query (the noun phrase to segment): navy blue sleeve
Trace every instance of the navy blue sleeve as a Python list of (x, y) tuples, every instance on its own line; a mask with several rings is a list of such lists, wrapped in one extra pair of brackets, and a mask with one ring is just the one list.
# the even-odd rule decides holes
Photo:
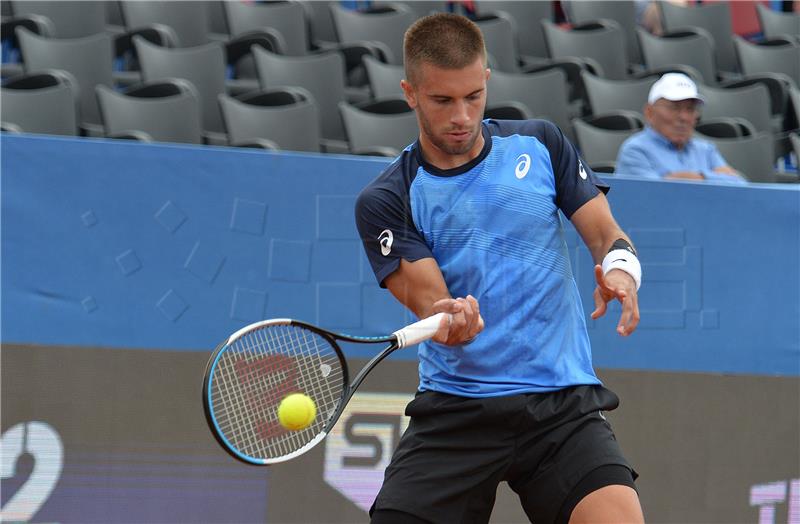
[(602, 192), (607, 193), (609, 189), (608, 185), (600, 180), (589, 167), (580, 157), (576, 149), (557, 126), (550, 124), (546, 129), (546, 144), (550, 152), (556, 184), (556, 204), (568, 218), (584, 204)]
[(408, 189), (410, 185), (410, 177), (404, 176), (400, 168), (393, 165), (360, 193), (356, 201), (355, 212), (356, 223), (366, 254), (380, 286), (385, 288), (384, 279), (398, 268), (401, 259), (412, 261), (433, 256), (424, 239), (414, 224), (410, 209)]

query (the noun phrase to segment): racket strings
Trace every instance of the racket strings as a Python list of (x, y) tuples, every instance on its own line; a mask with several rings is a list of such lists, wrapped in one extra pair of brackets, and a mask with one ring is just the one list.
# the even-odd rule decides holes
[[(269, 332), (257, 333), (254, 341), (241, 340), (236, 346), (238, 352), (250, 357), (244, 362), (259, 362), (252, 359), (261, 355), (265, 347), (290, 346), (300, 348), (306, 353), (294, 362), (279, 355), (271, 355), (268, 362), (274, 373), (265, 374), (261, 368), (255, 380), (238, 372), (239, 381), (248, 385), (250, 390), (245, 395), (246, 406), (241, 403), (232, 409), (234, 426), (225, 429), (239, 430), (242, 442), (242, 450), (254, 456), (266, 441), (276, 449), (270, 451), (280, 455), (291, 451), (309, 438), (295, 432), (288, 433), (278, 424), (276, 415), (277, 403), (291, 390), (314, 389), (308, 387), (308, 379), (305, 385), (297, 380), (299, 367), (299, 376), (312, 377), (312, 370), (309, 363), (308, 350), (313, 343), (315, 351), (320, 352), (320, 344), (313, 337), (310, 344), (307, 334), (301, 338), (269, 330)], [(322, 397), (318, 391), (309, 395), (319, 401)], [(324, 414), (325, 402), (319, 402), (320, 414)], [(315, 433), (315, 424), (303, 432)], [(327, 389), (335, 389), (333, 381)], [(292, 368), (291, 364), (298, 364), (297, 368)], [(241, 367), (241, 359), (237, 365)], [(257, 420), (252, 420), (254, 414)]]
[[(336, 351), (327, 340), (314, 332), (298, 326), (288, 325), (269, 325), (243, 335), (221, 352), (211, 379), (211, 405), (220, 431), (235, 449), (248, 456), (258, 458), (275, 458), (291, 454), (306, 445), (320, 433), (340, 401), (345, 384), (341, 362)], [(314, 400), (317, 408), (316, 417), (307, 428), (297, 431), (290, 431), (281, 426), (277, 414), (278, 405), (291, 392), (302, 392)]]

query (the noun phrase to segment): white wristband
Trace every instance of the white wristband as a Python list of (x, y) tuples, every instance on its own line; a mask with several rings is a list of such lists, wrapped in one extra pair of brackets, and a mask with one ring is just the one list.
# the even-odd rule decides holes
[(606, 255), (602, 263), (602, 269), (604, 276), (613, 269), (619, 269), (629, 274), (634, 279), (637, 291), (641, 284), (642, 272), (640, 263), (636, 255), (625, 249), (614, 249)]

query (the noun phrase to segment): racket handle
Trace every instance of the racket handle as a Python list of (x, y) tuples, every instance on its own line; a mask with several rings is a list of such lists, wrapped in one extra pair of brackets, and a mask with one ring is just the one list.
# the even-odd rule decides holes
[(409, 325), (393, 333), (398, 338), (398, 347), (402, 348), (417, 344), (433, 337), (438, 330), (442, 319), (449, 313), (438, 313)]

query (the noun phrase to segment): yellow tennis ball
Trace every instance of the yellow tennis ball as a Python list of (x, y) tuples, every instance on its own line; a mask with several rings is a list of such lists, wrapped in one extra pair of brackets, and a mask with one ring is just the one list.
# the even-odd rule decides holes
[(306, 428), (313, 422), (316, 415), (316, 406), (313, 400), (307, 395), (300, 393), (292, 393), (284, 398), (279, 405), (278, 410), (278, 416), (280, 424), (285, 428), (294, 431), (298, 431)]

